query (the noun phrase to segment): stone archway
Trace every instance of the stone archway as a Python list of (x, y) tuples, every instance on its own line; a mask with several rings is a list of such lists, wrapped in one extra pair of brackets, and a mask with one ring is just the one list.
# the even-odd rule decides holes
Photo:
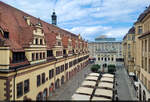
[(49, 89), (49, 97), (51, 95), (52, 97), (52, 93), (54, 90), (54, 83), (51, 83)]
[(43, 94), (43, 100), (47, 100), (48, 92), (47, 93), (47, 89), (48, 88), (44, 89)]
[(103, 65), (103, 68), (106, 68), (107, 66), (107, 64), (105, 62)]
[(59, 88), (60, 86), (60, 82), (59, 81), (61, 80), (57, 79), (55, 83), (55, 89)]
[(36, 100), (42, 100), (42, 92), (41, 92), (37, 95)]

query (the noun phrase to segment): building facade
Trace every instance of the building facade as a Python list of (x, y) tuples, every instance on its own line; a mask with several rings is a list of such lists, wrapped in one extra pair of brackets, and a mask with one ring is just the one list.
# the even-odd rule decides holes
[(139, 86), (138, 90), (139, 96), (138, 94), (139, 100), (144, 100), (142, 101), (149, 100), (150, 100), (150, 5), (139, 17), (137, 20), (134, 25), (135, 27), (136, 46), (135, 51), (136, 52), (135, 67), (136, 73), (139, 79)]
[(89, 55), (88, 48), (88, 43), (82, 39), (81, 35), (76, 35), (60, 28), (56, 26), (56, 19), (54, 18), (55, 21), (52, 21), (53, 25), (45, 22), (28, 14), (23, 12), (0, 1), (0, 100), (46, 100), (49, 95), (57, 88), (58, 88), (63, 84), (69, 80), (69, 79), (83, 68), (88, 65), (88, 59)]
[[(127, 34), (124, 39), (123, 43), (124, 47), (124, 53), (125, 65), (129, 71), (131, 71), (135, 73), (138, 78), (138, 83), (137, 96), (140, 102), (141, 101), (146, 101), (150, 100), (150, 6), (142, 13), (141, 13), (137, 20), (134, 24), (135, 32), (135, 39), (132, 39), (132, 41), (127, 41), (129, 35), (134, 36), (134, 33), (130, 34)], [(131, 54), (131, 61), (129, 56), (128, 50), (130, 50)], [(135, 67), (130, 68), (129, 67), (131, 62), (133, 62), (131, 65)], [(131, 49), (129, 49), (128, 45), (129, 43)], [(131, 50), (134, 49), (133, 51)], [(133, 70), (134, 68), (134, 71)]]
[(132, 29), (131, 27), (126, 35), (125, 35), (123, 39), (123, 44), (122, 42), (123, 46), (123, 51), (124, 63), (126, 69), (127, 67), (128, 74), (130, 72), (134, 72), (134, 68), (135, 54), (134, 50), (135, 48), (135, 29), (133, 26)]
[(116, 65), (117, 63), (118, 62), (122, 60), (123, 59), (122, 50), (122, 43), (120, 42), (115, 41), (115, 38), (108, 38), (101, 36), (100, 37), (95, 39), (95, 42), (90, 42), (88, 45), (88, 46), (90, 53), (90, 57), (92, 57), (96, 58), (96, 62), (94, 63), (101, 65), (101, 68), (106, 66), (112, 64)]

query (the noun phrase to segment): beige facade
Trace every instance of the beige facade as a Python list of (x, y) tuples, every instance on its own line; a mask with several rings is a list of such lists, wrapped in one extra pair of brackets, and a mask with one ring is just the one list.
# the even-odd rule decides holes
[[(137, 95), (139, 100), (142, 101), (146, 101), (150, 100), (150, 14), (149, 9), (150, 11), (150, 5), (138, 18), (136, 22), (134, 23), (135, 33), (135, 43), (131, 43), (125, 39), (129, 38), (127, 37), (129, 34), (126, 35), (124, 41), (123, 40), (124, 52), (125, 64), (126, 68), (130, 68), (127, 66), (130, 65), (129, 61), (127, 60), (129, 56), (128, 51), (128, 44), (135, 46), (133, 48), (134, 50), (132, 51), (134, 60), (132, 61), (134, 62), (133, 65), (132, 70), (129, 69), (129, 71), (131, 71), (135, 73), (138, 78), (138, 84)], [(134, 68), (134, 72), (133, 70)]]
[(124, 64), (127, 69), (128, 73), (130, 72), (134, 72), (134, 68), (135, 54), (134, 50), (135, 46), (135, 29), (133, 26), (124, 37), (122, 45), (123, 45), (123, 52), (124, 60)]
[[(91, 58), (95, 57), (94, 58), (96, 59), (95, 63), (100, 65), (101, 67), (101, 68), (106, 65), (106, 66), (112, 64), (116, 65), (120, 63), (116, 63), (123, 59), (122, 46), (122, 42), (112, 41), (109, 40), (113, 38), (105, 38), (103, 39), (102, 40), (88, 43), (88, 48), (90, 53), (89, 53)], [(107, 71), (107, 68), (106, 69)]]

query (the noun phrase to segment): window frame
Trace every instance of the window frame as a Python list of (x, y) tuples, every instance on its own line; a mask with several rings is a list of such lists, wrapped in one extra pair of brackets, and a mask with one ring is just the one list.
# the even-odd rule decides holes
[[(24, 94), (28, 93), (30, 90), (30, 80), (28, 79), (27, 78), (24, 82)], [(26, 84), (28, 85), (26, 87), (25, 83)], [(26, 82), (27, 82), (28, 83), (26, 83)], [(26, 90), (26, 91), (25, 92), (25, 90)]]
[[(17, 98), (21, 97), (22, 95), (23, 97), (23, 82), (19, 82), (19, 84), (18, 82), (16, 88), (17, 86), (16, 90), (17, 89)], [(22, 89), (18, 89), (19, 87)], [(20, 86), (20, 85), (21, 85), (22, 86)], [(20, 93), (20, 91), (21, 91), (21, 92)]]

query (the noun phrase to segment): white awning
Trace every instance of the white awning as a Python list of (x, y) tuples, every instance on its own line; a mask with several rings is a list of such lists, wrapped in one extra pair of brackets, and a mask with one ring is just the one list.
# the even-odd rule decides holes
[(101, 75), (104, 77), (109, 77), (114, 78), (114, 75), (112, 74), (107, 74), (109, 73)]
[(98, 87), (101, 88), (109, 88), (113, 89), (113, 83), (103, 82), (99, 82)]
[(75, 94), (72, 96), (72, 100), (90, 100), (90, 95), (77, 94)]
[(102, 96), (106, 96), (112, 98), (113, 94), (113, 91), (112, 90), (102, 89), (96, 89), (95, 93), (93, 94), (95, 95)]
[(93, 96), (92, 100), (96, 100), (99, 101), (97, 100), (102, 101), (111, 101), (113, 100), (103, 97), (99, 97)]
[(99, 74), (97, 73), (90, 73), (89, 76), (95, 76), (99, 77)]
[(95, 86), (96, 84), (96, 82), (94, 81), (83, 81), (81, 85), (84, 86)]
[(93, 91), (93, 88), (83, 87), (79, 87), (76, 91), (76, 93), (79, 93), (91, 95)]
[(104, 77), (103, 77), (99, 80), (102, 81), (106, 81), (113, 82), (114, 80), (114, 78)]
[(94, 76), (88, 76), (84, 79), (88, 80), (92, 80), (97, 81), (98, 79), (98, 77)]

